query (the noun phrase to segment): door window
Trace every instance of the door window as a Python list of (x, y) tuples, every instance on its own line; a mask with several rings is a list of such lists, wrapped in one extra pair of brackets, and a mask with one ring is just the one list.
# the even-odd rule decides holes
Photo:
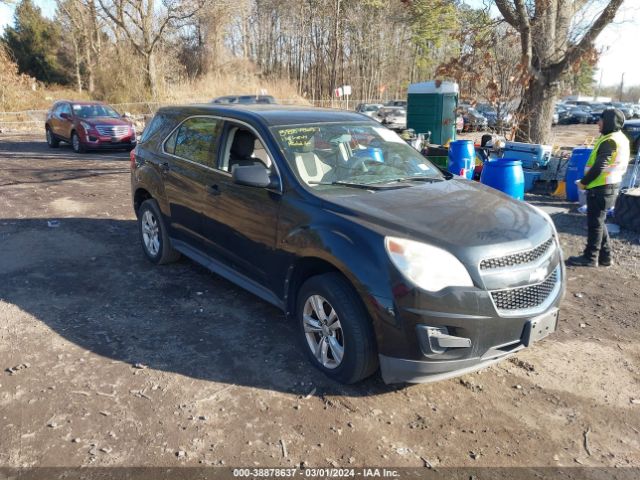
[(59, 114), (66, 113), (70, 116), (71, 116), (71, 109), (69, 104), (65, 103), (66, 104), (62, 104), (58, 112)]
[(227, 172), (232, 172), (233, 166), (238, 165), (242, 166), (249, 165), (263, 165), (267, 168), (271, 169), (273, 162), (268, 152), (262, 142), (249, 130), (243, 127), (236, 127), (234, 126), (229, 128), (224, 153), (222, 156), (219, 168)]
[(215, 158), (214, 151), (218, 139), (221, 122), (215, 119), (206, 117), (196, 117), (187, 120), (169, 137), (165, 143), (165, 152), (190, 161), (210, 167), (215, 167)]

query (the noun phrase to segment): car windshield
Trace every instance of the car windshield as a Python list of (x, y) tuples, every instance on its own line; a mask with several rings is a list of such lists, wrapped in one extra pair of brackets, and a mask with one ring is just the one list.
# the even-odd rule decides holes
[(379, 110), (379, 107), (376, 105), (365, 105), (362, 109), (362, 111), (369, 112), (374, 112)]
[(417, 151), (411, 147), (394, 132), (386, 128), (377, 125), (354, 123), (326, 123), (320, 124), (276, 127), (272, 129), (290, 167), (303, 182), (313, 188), (322, 188), (327, 185), (368, 186), (403, 182), (403, 187), (413, 181), (439, 181), (445, 179), (439, 170)]
[(104, 117), (119, 118), (120, 116), (116, 111), (107, 105), (95, 104), (81, 105), (83, 104), (76, 104), (72, 106), (75, 115), (81, 118)]

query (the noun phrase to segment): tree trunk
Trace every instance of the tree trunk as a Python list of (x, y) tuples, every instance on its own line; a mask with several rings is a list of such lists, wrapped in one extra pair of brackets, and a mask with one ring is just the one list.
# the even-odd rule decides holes
[(74, 49), (74, 54), (75, 72), (77, 91), (82, 93), (82, 86), (81, 65), (79, 47), (78, 42), (76, 36), (72, 33), (72, 41)]
[(518, 115), (520, 122), (519, 127), (516, 133), (516, 141), (540, 143), (541, 144), (548, 144), (550, 140), (552, 120), (557, 93), (557, 89), (552, 85), (545, 84), (546, 82), (531, 78), (528, 88), (524, 94), (518, 110)]
[(151, 98), (155, 100), (157, 97), (157, 78), (155, 68), (155, 52), (151, 51), (145, 55), (145, 86), (147, 90), (151, 96)]

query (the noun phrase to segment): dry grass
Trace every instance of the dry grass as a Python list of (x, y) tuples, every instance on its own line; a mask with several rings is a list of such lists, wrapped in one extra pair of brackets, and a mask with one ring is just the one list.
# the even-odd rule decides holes
[(192, 80), (185, 80), (175, 85), (165, 85), (161, 92), (161, 102), (172, 103), (186, 103), (207, 102), (218, 96), (239, 94), (256, 95), (264, 93), (274, 96), (278, 100), (289, 103), (306, 103), (304, 99), (297, 94), (296, 87), (287, 80), (279, 79), (263, 79), (247, 61), (235, 61), (230, 65), (226, 65), (223, 71), (212, 72), (202, 77)]

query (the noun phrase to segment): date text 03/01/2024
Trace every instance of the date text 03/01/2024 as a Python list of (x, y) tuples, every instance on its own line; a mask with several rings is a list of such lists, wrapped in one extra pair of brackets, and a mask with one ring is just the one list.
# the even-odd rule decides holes
[(307, 468), (303, 469), (289, 468), (239, 468), (233, 470), (233, 476), (238, 478), (247, 477), (253, 478), (282, 477), (328, 478), (346, 478), (350, 477), (377, 478), (394, 478), (399, 477), (398, 471), (385, 468), (361, 468), (357, 469), (351, 468)]

